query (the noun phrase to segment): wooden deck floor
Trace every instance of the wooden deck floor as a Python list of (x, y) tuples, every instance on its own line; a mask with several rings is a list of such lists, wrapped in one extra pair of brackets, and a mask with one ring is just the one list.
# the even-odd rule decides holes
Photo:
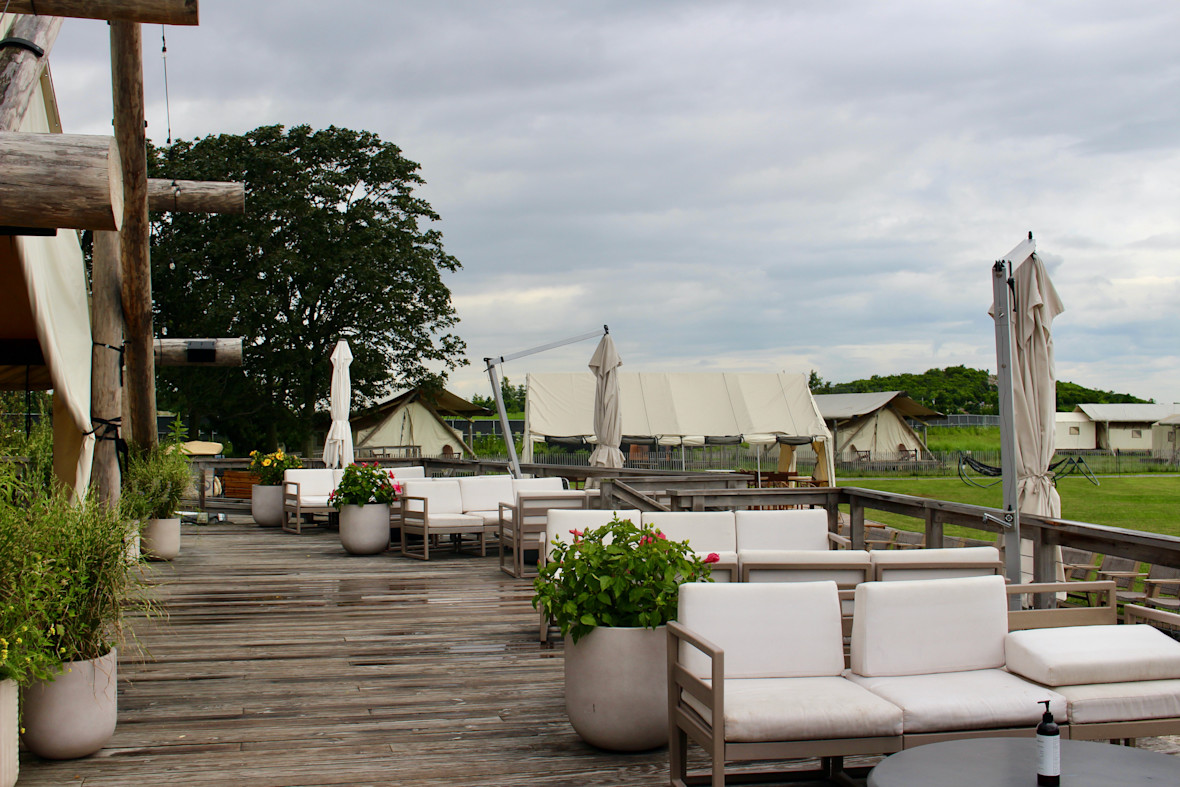
[(149, 654), (146, 661), (120, 658), (119, 727), (106, 749), (84, 761), (48, 762), (23, 753), (19, 785), (220, 785), (248, 780), (252, 787), (271, 785), (667, 785), (667, 750), (623, 755), (604, 753), (581, 742), (567, 722), (563, 705), (561, 648), (538, 645), (530, 582), (502, 575), (496, 559), (443, 553), (426, 564), (389, 553), (370, 557), (347, 556), (334, 532), (313, 528), (301, 536), (260, 528), (240, 517), (233, 523), (184, 528), (182, 555), (172, 563), (153, 564), (153, 578), (168, 621), (141, 622), (136, 629)]

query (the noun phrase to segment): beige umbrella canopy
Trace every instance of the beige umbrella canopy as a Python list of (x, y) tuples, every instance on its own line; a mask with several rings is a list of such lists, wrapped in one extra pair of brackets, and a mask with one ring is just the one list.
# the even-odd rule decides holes
[(1051, 330), (1054, 318), (1065, 310), (1039, 256), (1033, 253), (1014, 271), (1015, 305), (1013, 312), (1013, 382), (1016, 461), (1019, 511), (1049, 517), (1060, 517), (1061, 502), (1049, 468), (1055, 449), (1055, 422), (1056, 400), (1053, 344)]
[(589, 367), (595, 376), (596, 382), (593, 426), (596, 443), (589, 460), (591, 467), (619, 468), (623, 466), (624, 458), (620, 448), (622, 433), (618, 370), (622, 363), (610, 334), (606, 332), (600, 341), (589, 363)]
[(331, 426), (324, 445), (323, 459), (327, 468), (341, 468), (354, 462), (354, 451), (352, 434), (349, 419), (351, 392), (349, 366), (353, 358), (347, 340), (340, 339), (331, 356), (333, 367), (330, 391)]

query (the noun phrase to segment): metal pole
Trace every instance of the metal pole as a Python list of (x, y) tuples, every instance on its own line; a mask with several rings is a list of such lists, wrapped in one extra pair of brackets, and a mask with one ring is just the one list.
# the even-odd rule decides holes
[(498, 411), (510, 464), (510, 469), (514, 478), (520, 479), (522, 475), (502, 395), (499, 378), (496, 372), (496, 360), (489, 358), (484, 358)]
[[(1016, 457), (1014, 407), (1012, 337), (1011, 311), (1013, 307), (1010, 287), (1011, 277), (1010, 262), (1001, 259), (993, 265), (993, 304), (997, 357), (997, 378), (1001, 433), (1001, 455), (1004, 520), (1005, 530), (1005, 567), (1009, 582), (1018, 583), (1022, 581)], [(1010, 596), (1010, 607), (1019, 608), (1020, 596)]]

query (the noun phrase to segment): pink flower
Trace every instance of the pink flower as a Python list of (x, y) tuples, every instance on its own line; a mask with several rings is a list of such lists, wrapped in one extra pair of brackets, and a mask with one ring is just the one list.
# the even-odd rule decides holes
[(720, 557), (718, 553), (709, 553), (705, 559), (704, 558), (704, 563), (709, 564), (716, 563), (720, 561)]
[(652, 538), (646, 535), (645, 535), (640, 538), (639, 545), (645, 545), (654, 542)]
[(574, 541), (577, 542), (582, 535), (583, 535), (584, 531), (576, 529), (572, 529), (568, 532), (574, 536)]
[(662, 533), (663, 532), (656, 530), (658, 531), (655, 531), (656, 536), (660, 539), (665, 540), (667, 539), (666, 535)]

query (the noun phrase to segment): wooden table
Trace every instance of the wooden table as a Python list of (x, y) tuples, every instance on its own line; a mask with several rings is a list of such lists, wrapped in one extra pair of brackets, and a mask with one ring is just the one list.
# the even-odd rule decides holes
[[(921, 787), (925, 785), (971, 785), (975, 787), (1001, 787), (1036, 784), (1036, 740), (1032, 737), (997, 737), (957, 740), (919, 746), (888, 756), (869, 773), (867, 787)], [(1061, 740), (1061, 784), (1065, 787), (1110, 787), (1114, 785), (1180, 785), (1180, 757), (1134, 748), (1098, 742)]]

